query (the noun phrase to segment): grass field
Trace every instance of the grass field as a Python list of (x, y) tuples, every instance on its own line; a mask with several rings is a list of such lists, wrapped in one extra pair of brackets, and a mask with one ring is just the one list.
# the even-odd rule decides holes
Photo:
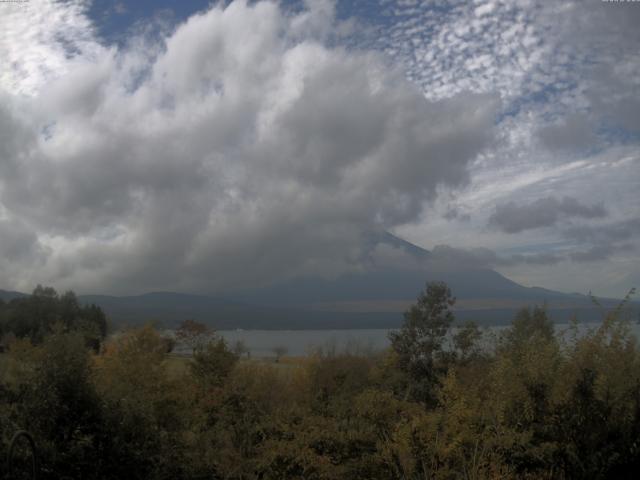
[[(253, 357), (249, 358), (243, 357), (240, 361), (241, 364), (251, 364), (261, 366), (270, 366), (284, 373), (288, 373), (302, 366), (307, 357), (293, 356), (286, 356), (280, 358), (277, 363), (274, 357)], [(167, 374), (170, 378), (178, 378), (188, 373), (190, 358), (189, 356), (174, 354), (168, 354), (165, 363)]]

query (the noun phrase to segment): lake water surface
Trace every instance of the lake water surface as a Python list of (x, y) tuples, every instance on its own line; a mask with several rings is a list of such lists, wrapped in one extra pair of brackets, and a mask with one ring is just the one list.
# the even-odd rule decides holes
[[(348, 350), (355, 353), (360, 352), (379, 351), (389, 346), (388, 334), (391, 329), (360, 329), (352, 330), (346, 329), (344, 330), (221, 330), (217, 332), (224, 338), (231, 347), (238, 341), (242, 341), (250, 351), (251, 356), (258, 357), (269, 357), (274, 356), (273, 348), (278, 347), (285, 347), (287, 355), (296, 356), (306, 355), (319, 348), (326, 349), (331, 349), (338, 352)], [(507, 327), (501, 326), (482, 328), (489, 337), (494, 336)], [(580, 331), (585, 331), (590, 328), (596, 328), (598, 324), (590, 323), (579, 324)], [(640, 338), (640, 325), (633, 323), (631, 327), (633, 333)], [(556, 330), (561, 333), (568, 328), (569, 324), (556, 324)]]

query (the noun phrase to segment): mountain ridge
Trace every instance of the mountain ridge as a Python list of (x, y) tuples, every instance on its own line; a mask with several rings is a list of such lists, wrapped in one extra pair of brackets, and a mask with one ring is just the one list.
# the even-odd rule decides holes
[[(455, 310), (457, 320), (473, 320), (486, 325), (508, 323), (517, 310), (528, 305), (546, 305), (553, 320), (566, 323), (573, 314), (586, 321), (599, 320), (601, 313), (586, 295), (559, 292), (540, 287), (525, 287), (489, 268), (454, 265), (432, 265), (433, 253), (386, 232), (369, 235), (365, 243), (365, 251), (370, 254), (380, 246), (397, 250), (406, 255), (414, 263), (408, 267), (378, 266), (372, 261), (369, 270), (344, 274), (334, 278), (300, 277), (258, 289), (240, 291), (222, 296), (160, 291), (124, 296), (92, 294), (78, 296), (82, 303), (99, 305), (114, 323), (122, 325), (133, 325), (155, 320), (169, 327), (189, 318), (207, 323), (219, 329), (251, 328), (266, 329), (378, 328), (394, 328), (401, 324), (403, 311), (412, 303), (428, 281), (443, 281), (447, 283), (458, 300)], [(27, 294), (0, 290), (0, 298), (7, 301)], [(604, 306), (609, 307), (619, 303), (614, 299), (600, 299)]]

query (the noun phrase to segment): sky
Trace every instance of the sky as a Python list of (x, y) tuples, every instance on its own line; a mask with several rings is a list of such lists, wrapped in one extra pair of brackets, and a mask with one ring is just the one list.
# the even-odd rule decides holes
[(159, 290), (217, 293), (308, 275), (334, 276), (368, 268), (366, 242), (372, 232), (388, 231), (449, 260), (492, 268), (523, 285), (617, 297), (640, 284), (640, 26), (640, 2), (524, 0), (424, 1), (415, 0), (205, 1), (20, 0), (0, 2), (0, 288), (29, 291), (39, 283), (83, 293), (133, 294)]

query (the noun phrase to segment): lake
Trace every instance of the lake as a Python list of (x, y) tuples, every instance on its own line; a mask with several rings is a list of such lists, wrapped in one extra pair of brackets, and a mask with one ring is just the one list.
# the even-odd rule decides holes
[[(362, 329), (352, 330), (347, 329), (343, 330), (221, 330), (217, 332), (224, 338), (231, 347), (238, 341), (243, 341), (253, 357), (269, 357), (274, 356), (273, 349), (277, 347), (284, 347), (287, 351), (287, 355), (296, 356), (307, 355), (317, 348), (332, 349), (338, 352), (348, 350), (356, 353), (382, 350), (389, 346), (388, 334), (391, 329)], [(507, 327), (501, 326), (483, 328), (484, 332), (496, 334)], [(600, 324), (594, 323), (584, 323), (578, 325), (582, 332), (590, 328), (595, 328)], [(634, 323), (630, 325), (635, 336), (640, 338), (640, 325)], [(555, 324), (556, 329), (559, 333), (568, 328), (569, 324)]]
[(389, 329), (360, 329), (356, 330), (223, 330), (216, 332), (224, 338), (231, 347), (238, 341), (243, 341), (253, 357), (265, 357), (274, 356), (273, 348), (283, 346), (287, 351), (287, 355), (296, 356), (306, 355), (318, 348), (328, 348), (343, 351), (347, 348), (351, 351), (375, 351), (384, 349), (389, 345), (388, 336)]

